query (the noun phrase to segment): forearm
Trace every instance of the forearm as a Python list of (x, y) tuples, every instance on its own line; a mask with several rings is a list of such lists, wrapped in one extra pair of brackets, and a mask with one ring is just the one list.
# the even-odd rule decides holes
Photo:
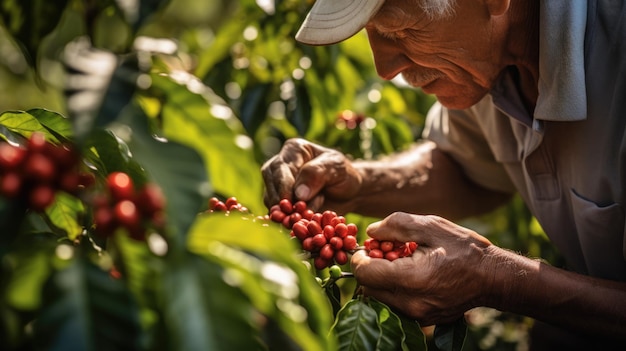
[(598, 279), (562, 270), (538, 261), (490, 245), (485, 262), (492, 269), (485, 269), (493, 276), (486, 278), (492, 282), (484, 286), (491, 286), (485, 302), (487, 306), (524, 315), (577, 332), (626, 340), (626, 283)]
[(378, 161), (356, 161), (354, 166), (362, 176), (363, 183), (360, 192), (353, 200), (355, 212), (367, 215), (383, 217), (395, 211), (400, 211), (419, 214), (434, 214), (453, 220), (484, 213), (502, 204), (509, 199), (510, 195), (491, 191), (478, 186), (465, 177), (459, 166), (451, 158), (441, 151), (431, 142), (425, 142), (412, 149)]

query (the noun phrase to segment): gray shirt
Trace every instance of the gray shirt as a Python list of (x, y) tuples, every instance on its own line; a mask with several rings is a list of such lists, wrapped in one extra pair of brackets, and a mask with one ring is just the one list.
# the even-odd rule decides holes
[(623, 1), (550, 0), (541, 2), (540, 37), (540, 69), (539, 96), (535, 110), (529, 113), (523, 105), (515, 81), (513, 68), (503, 74), (491, 93), (476, 105), (466, 110), (449, 110), (436, 103), (429, 113), (424, 137), (434, 141), (458, 161), (472, 180), (484, 187), (499, 191), (519, 193), (554, 244), (564, 256), (570, 269), (580, 273), (607, 279), (626, 281), (626, 251), (624, 206), (626, 194), (626, 6)]

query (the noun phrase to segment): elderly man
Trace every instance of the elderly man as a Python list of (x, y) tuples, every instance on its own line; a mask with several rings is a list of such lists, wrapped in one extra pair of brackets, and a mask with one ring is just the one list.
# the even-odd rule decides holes
[[(385, 218), (366, 229), (369, 236), (383, 240), (417, 241), (420, 245), (414, 256), (391, 261), (370, 258), (361, 251), (352, 257), (352, 269), (365, 292), (428, 325), (452, 321), (474, 306), (486, 306), (529, 316), (536, 320), (531, 339), (531, 350), (607, 349), (604, 345), (626, 345), (626, 243), (625, 238), (626, 162), (626, 5), (620, 0), (317, 0), (296, 37), (302, 42), (314, 45), (337, 43), (366, 28), (379, 76), (388, 80), (401, 73), (406, 81), (439, 99), (429, 113), (423, 141), (411, 149), (374, 161), (350, 160), (341, 153), (299, 139), (287, 141), (280, 153), (267, 162), (262, 169), (266, 184), (265, 204), (271, 205), (283, 198), (306, 200), (315, 209), (328, 208)], [(566, 271), (493, 245), (477, 233), (450, 221), (484, 213), (504, 203), (517, 191), (569, 264)]]

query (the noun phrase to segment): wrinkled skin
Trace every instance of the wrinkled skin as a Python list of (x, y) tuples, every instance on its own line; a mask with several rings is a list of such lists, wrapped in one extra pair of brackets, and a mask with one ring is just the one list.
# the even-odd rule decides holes
[(268, 208), (285, 198), (293, 201), (294, 199), (306, 201), (309, 208), (315, 211), (325, 208), (331, 208), (340, 213), (348, 212), (345, 201), (353, 197), (359, 189), (361, 181), (361, 176), (352, 166), (351, 162), (340, 152), (311, 143), (301, 139), (289, 139), (284, 144), (279, 154), (267, 161), (262, 167), (262, 173), (265, 183), (264, 203)]
[(371, 224), (367, 229), (368, 236), (381, 240), (416, 241), (419, 246), (412, 256), (390, 261), (383, 259), (371, 259), (363, 250), (354, 254), (352, 260), (352, 270), (363, 289), (365, 294), (385, 302), (419, 321), (424, 325), (453, 321), (462, 316), (464, 312), (481, 304), (481, 298), (489, 287), (483, 283), (491, 273), (484, 264), (490, 242), (476, 233), (437, 216), (420, 216), (397, 212), (376, 223)]

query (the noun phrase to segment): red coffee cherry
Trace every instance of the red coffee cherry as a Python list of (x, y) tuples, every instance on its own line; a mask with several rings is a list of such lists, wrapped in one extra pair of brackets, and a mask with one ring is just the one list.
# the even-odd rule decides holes
[(342, 265), (346, 264), (348, 261), (348, 257), (346, 252), (342, 250), (337, 250), (339, 251), (335, 251), (334, 259), (337, 264)]
[(331, 225), (326, 225), (325, 227), (324, 225), (323, 232), (324, 236), (329, 240), (333, 237), (335, 236), (335, 228)]
[(302, 222), (298, 222), (293, 225), (292, 229), (295, 235), (298, 239), (303, 240), (310, 236), (306, 225)]
[(19, 166), (25, 158), (26, 154), (27, 153), (25, 149), (19, 147), (15, 147), (7, 143), (0, 143), (0, 171), (8, 171), (13, 170)]
[(320, 256), (314, 258), (314, 266), (317, 270), (321, 270), (331, 265), (333, 261), (325, 259)]
[(224, 202), (226, 206), (229, 210), (233, 207), (235, 207), (239, 205), (239, 203), (236, 197), (230, 197)]
[(95, 227), (95, 232), (102, 236), (108, 236), (112, 234), (115, 229), (116, 225), (114, 215), (112, 210), (107, 206), (103, 206), (95, 209), (93, 216), (93, 220)]
[(282, 223), (282, 222), (286, 216), (287, 215), (280, 210), (278, 210), (270, 213), (270, 219), (275, 222)]
[(279, 202), (279, 206), (282, 212), (286, 214), (291, 214), (293, 211), (293, 207), (291, 201), (287, 199), (283, 199)]
[(343, 241), (340, 237), (335, 237), (337, 236), (330, 238), (329, 242), (332, 247), (336, 250), (340, 250), (343, 246), (344, 242)]
[(20, 176), (15, 172), (11, 171), (11, 172), (6, 173), (0, 177), (0, 194), (8, 198), (14, 198), (18, 196), (21, 190), (22, 184), (22, 180)]
[(141, 212), (143, 214), (147, 217), (151, 217), (155, 212), (162, 211), (165, 207), (165, 198), (160, 188), (157, 184), (153, 183), (147, 183), (136, 195), (135, 203)]
[(394, 251), (391, 251), (384, 253), (384, 258), (390, 261), (394, 261), (394, 260), (399, 258), (400, 256), (398, 252)]
[(302, 241), (301, 246), (302, 244), (302, 249), (306, 251), (311, 252), (316, 249), (313, 243), (313, 238), (311, 237), (307, 237)]
[(313, 241), (312, 242), (314, 248), (321, 248), (325, 245), (326, 245), (328, 241), (324, 235), (320, 233), (321, 234), (317, 234), (312, 237)]
[(333, 218), (337, 217), (337, 216), (336, 212), (328, 210), (327, 210), (322, 213), (322, 219), (321, 223), (323, 227), (329, 225), (331, 225)]
[(312, 220), (307, 224), (307, 228), (311, 236), (315, 235), (323, 233), (323, 231), (321, 225), (316, 221)]
[(113, 211), (114, 216), (118, 223), (127, 228), (132, 228), (137, 227), (140, 222), (140, 215), (135, 204), (129, 200), (123, 200), (115, 204)]
[(113, 172), (107, 176), (107, 184), (110, 191), (112, 195), (115, 200), (127, 200), (132, 198), (134, 193), (134, 185), (132, 180), (128, 174), (121, 172)]
[(344, 250), (355, 250), (358, 245), (356, 238), (353, 236), (349, 235), (344, 238), (343, 239), (343, 244)]
[(29, 138), (27, 145), (28, 150), (32, 153), (43, 153), (46, 148), (46, 135), (41, 132), (33, 132)]
[(390, 241), (383, 241), (381, 242), (380, 243), (380, 249), (384, 252), (389, 252), (393, 250), (394, 248), (394, 243)]
[(303, 201), (299, 200), (301, 201), (297, 201), (294, 205), (293, 203), (293, 210), (301, 214), (305, 214), (304, 213), (307, 209), (307, 204)]
[(54, 163), (47, 157), (42, 154), (37, 153), (29, 155), (25, 161), (24, 170), (23, 168), (24, 175), (28, 178), (42, 183), (51, 181), (55, 177), (56, 173), (56, 167)]
[(44, 210), (53, 203), (55, 195), (54, 190), (50, 186), (44, 185), (40, 185), (35, 187), (30, 191), (29, 198), (29, 202), (30, 208), (36, 211), (42, 211)]
[(356, 236), (358, 231), (358, 230), (357, 226), (353, 223), (349, 223), (348, 225), (347, 223), (348, 235)]
[(58, 185), (60, 190), (64, 191), (70, 194), (77, 194), (80, 184), (80, 175), (76, 172), (67, 172), (60, 175), (60, 179), (58, 181)]
[(335, 235), (339, 236), (337, 237), (345, 238), (348, 234), (348, 229), (347, 224), (339, 222), (341, 223), (337, 223), (334, 227)]
[(331, 246), (330, 244), (325, 244), (320, 250), (319, 256), (328, 261), (332, 260), (335, 254), (335, 252)]
[(369, 251), (369, 257), (374, 258), (383, 258), (384, 256), (383, 252), (381, 250), (377, 249), (373, 249)]

